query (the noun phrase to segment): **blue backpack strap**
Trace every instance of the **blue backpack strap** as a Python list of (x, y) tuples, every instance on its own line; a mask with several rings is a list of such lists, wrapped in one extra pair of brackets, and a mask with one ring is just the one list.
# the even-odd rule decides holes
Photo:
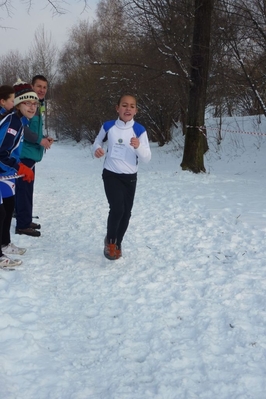
[(143, 132), (144, 133), (146, 131), (145, 127), (140, 124), (137, 122), (135, 122), (133, 126), (134, 133), (135, 133), (137, 138), (139, 138)]
[(116, 120), (112, 120), (105, 122), (103, 125), (104, 131), (105, 129), (106, 134), (103, 140), (103, 142), (106, 142), (108, 138), (108, 132), (112, 126), (113, 127), (115, 124)]

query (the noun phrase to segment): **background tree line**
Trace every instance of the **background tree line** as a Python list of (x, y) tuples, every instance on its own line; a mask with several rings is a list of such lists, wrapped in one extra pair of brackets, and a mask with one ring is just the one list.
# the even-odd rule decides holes
[[(0, 64), (0, 83), (13, 84), (18, 76), (29, 81), (34, 74), (41, 73), (47, 76), (50, 83), (49, 100), (49, 126), (55, 130), (59, 137), (71, 137), (78, 142), (85, 137), (92, 143), (104, 119), (114, 119), (114, 106), (120, 94), (127, 92), (137, 95), (139, 106), (138, 121), (146, 126), (151, 140), (162, 146), (172, 139), (173, 126), (180, 122), (186, 134), (189, 99), (189, 89), (191, 85), (191, 56), (193, 41), (193, 32), (196, 0), (99, 0), (95, 21), (90, 24), (85, 20), (72, 27), (64, 46), (59, 52), (53, 44), (52, 39), (41, 26), (35, 35), (35, 43), (26, 56), (11, 52), (2, 57)], [(210, 110), (215, 116), (266, 113), (265, 99), (266, 71), (266, 29), (266, 9), (264, 0), (211, 0), (214, 6), (211, 17), (212, 31), (209, 48), (210, 58), (207, 95), (204, 106)]]

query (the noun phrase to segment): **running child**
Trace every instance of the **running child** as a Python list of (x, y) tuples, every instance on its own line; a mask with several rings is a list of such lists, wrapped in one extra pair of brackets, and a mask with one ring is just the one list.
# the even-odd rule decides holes
[(119, 259), (122, 255), (122, 249), (121, 245), (128, 227), (134, 200), (137, 181), (138, 161), (140, 160), (148, 164), (151, 158), (151, 153), (147, 133), (145, 128), (133, 120), (137, 112), (137, 104), (136, 97), (130, 94), (124, 94), (120, 98), (116, 106), (116, 110), (118, 114), (118, 119), (110, 121), (104, 123), (100, 130), (93, 145), (93, 150), (95, 158), (100, 158), (105, 155), (102, 142), (107, 141), (107, 150), (104, 163), (102, 175), (105, 192), (109, 205), (109, 213), (107, 221), (107, 232), (104, 241), (104, 254), (107, 259), (112, 260)]

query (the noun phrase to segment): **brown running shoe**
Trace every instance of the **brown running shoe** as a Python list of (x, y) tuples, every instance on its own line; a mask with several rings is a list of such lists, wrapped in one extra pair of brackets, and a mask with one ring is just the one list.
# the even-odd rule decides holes
[(41, 225), (33, 222), (31, 222), (29, 227), (33, 229), (41, 229)]
[(42, 234), (39, 231), (29, 227), (29, 228), (22, 229), (16, 228), (15, 232), (16, 234), (25, 235), (36, 237), (38, 237)]
[(115, 253), (116, 257), (116, 259), (118, 259), (122, 257), (122, 250), (121, 243), (120, 245), (116, 245)]
[(105, 237), (104, 242), (104, 255), (107, 259), (111, 260), (115, 260), (117, 259), (116, 254), (116, 245), (115, 241), (113, 244), (112, 240), (108, 240), (107, 237)]

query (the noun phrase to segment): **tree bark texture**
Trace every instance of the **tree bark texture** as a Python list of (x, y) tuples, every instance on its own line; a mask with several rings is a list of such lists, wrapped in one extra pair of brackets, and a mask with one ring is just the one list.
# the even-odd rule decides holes
[(187, 128), (183, 158), (181, 165), (182, 169), (191, 171), (195, 173), (205, 172), (204, 161), (204, 154), (208, 149), (206, 130), (204, 125), (207, 87), (209, 67), (209, 53), (211, 30), (211, 18), (214, 0), (195, 0), (195, 14), (191, 63), (191, 75), (190, 73), (191, 84), (189, 94), (189, 98), (187, 124)]

